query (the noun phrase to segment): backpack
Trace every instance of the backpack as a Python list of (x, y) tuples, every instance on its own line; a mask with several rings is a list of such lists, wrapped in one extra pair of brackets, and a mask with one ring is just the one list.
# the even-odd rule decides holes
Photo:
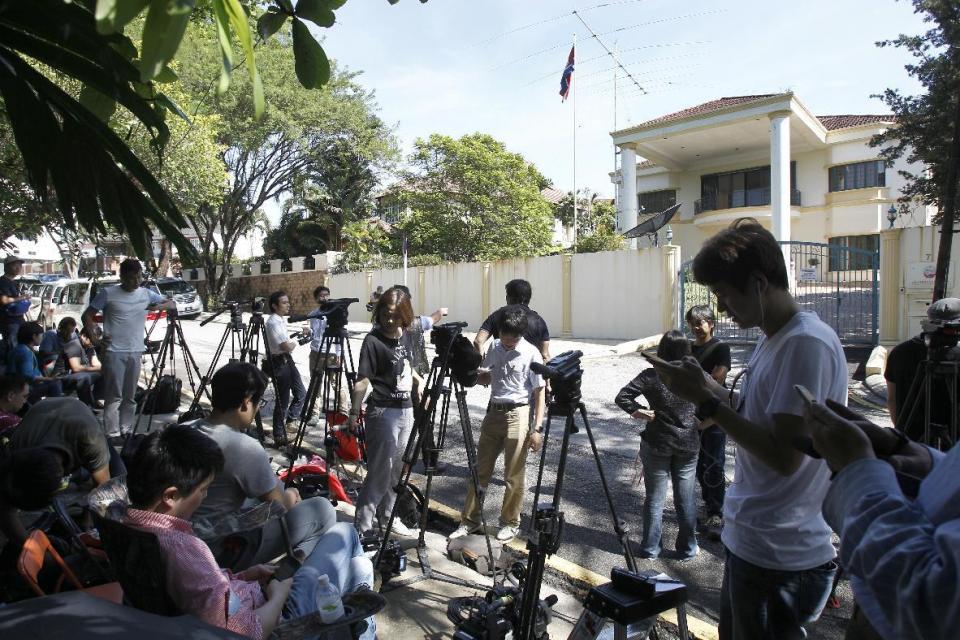
[(143, 397), (143, 413), (148, 415), (160, 413), (173, 413), (179, 410), (182, 392), (182, 381), (173, 375), (166, 374), (159, 377), (153, 389), (145, 393)]

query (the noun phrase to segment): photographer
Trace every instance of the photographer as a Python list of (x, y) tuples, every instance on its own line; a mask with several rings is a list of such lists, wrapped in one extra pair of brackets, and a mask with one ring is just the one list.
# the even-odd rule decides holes
[[(368, 387), (372, 387), (365, 418), (365, 437), (368, 471), (356, 502), (355, 526), (361, 535), (373, 529), (375, 518), (387, 516), (392, 510), (397, 495), (393, 489), (402, 471), (402, 455), (413, 426), (414, 385), (423, 383), (415, 373), (411, 359), (410, 333), (405, 329), (414, 321), (409, 294), (391, 287), (380, 296), (374, 308), (376, 325), (365, 338), (361, 347), (348, 425), (351, 432), (356, 433), (360, 410)], [(393, 521), (393, 531), (400, 535), (414, 535), (399, 519)]]
[[(328, 339), (324, 346), (324, 337), (328, 324), (328, 319), (325, 315), (309, 319), (309, 325), (312, 335), (309, 358), (311, 377), (319, 367), (329, 370), (340, 368), (341, 360), (341, 349), (339, 343), (334, 339)], [(316, 313), (325, 310), (331, 294), (329, 287), (320, 284), (313, 292), (313, 296), (318, 306), (312, 313)], [(349, 407), (349, 398), (346, 384), (342, 384), (339, 388), (339, 398), (338, 405), (339, 413), (346, 415)], [(325, 411), (333, 410), (333, 407), (324, 407), (320, 401), (316, 405), (316, 412), (321, 417)], [(325, 347), (326, 351), (320, 352)]]
[[(176, 302), (141, 285), (142, 279), (142, 266), (138, 260), (129, 258), (120, 263), (120, 285), (101, 287), (81, 317), (82, 324), (94, 345), (105, 347), (102, 354), (104, 410), (103, 415), (104, 429), (107, 437), (118, 443), (131, 429), (136, 411), (135, 397), (144, 348), (144, 327), (147, 311), (162, 309), (170, 313), (176, 313)], [(99, 337), (94, 317), (100, 311), (103, 315), (103, 335)]]
[(957, 594), (960, 563), (960, 448), (954, 447), (948, 455), (909, 441), (893, 429), (879, 427), (839, 404), (828, 400), (825, 406), (815, 402), (805, 414), (816, 451), (821, 454), (834, 474), (823, 507), (824, 516), (840, 537), (840, 561), (850, 578), (858, 606), (846, 635), (847, 639), (887, 638), (921, 638), (928, 640), (956, 638), (960, 622), (960, 599)]
[[(960, 324), (960, 298), (944, 298), (930, 305), (927, 310), (927, 320), (923, 322), (923, 332), (894, 347), (887, 357), (884, 374), (887, 384), (887, 404), (891, 419), (898, 428), (913, 440), (922, 440), (924, 436), (924, 400), (921, 387), (912, 403), (914, 407), (911, 416), (901, 415), (910, 400), (909, 395), (913, 381), (922, 371), (921, 366), (931, 354), (936, 359), (937, 353), (928, 349), (927, 340), (931, 340), (931, 346), (948, 348), (957, 345), (957, 328)], [(945, 377), (934, 377), (931, 381), (930, 420), (932, 424), (946, 425), (950, 424), (950, 398), (957, 400), (957, 389), (951, 394)]]
[(299, 418), (305, 400), (306, 390), (291, 353), (298, 345), (298, 341), (290, 337), (286, 317), (290, 315), (291, 305), (288, 296), (283, 290), (272, 292), (267, 302), (271, 313), (265, 323), (265, 332), (270, 355), (270, 367), (276, 391), (276, 396), (273, 415), (273, 431), (274, 445), (278, 447), (287, 446), (287, 431), (296, 432), (296, 422)]

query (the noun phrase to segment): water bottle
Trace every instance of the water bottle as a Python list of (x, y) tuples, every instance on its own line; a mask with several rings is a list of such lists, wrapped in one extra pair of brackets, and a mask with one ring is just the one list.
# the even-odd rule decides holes
[(328, 624), (335, 622), (345, 615), (343, 604), (339, 591), (336, 585), (330, 583), (328, 576), (325, 574), (319, 577), (318, 582), (316, 595), (317, 609), (323, 623)]

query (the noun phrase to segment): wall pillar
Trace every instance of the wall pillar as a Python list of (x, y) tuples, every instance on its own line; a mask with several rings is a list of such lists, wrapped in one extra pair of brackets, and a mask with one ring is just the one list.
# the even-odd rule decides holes
[(491, 265), (488, 261), (482, 264), (481, 287), (481, 305), (482, 315), (485, 320), (492, 312), (491, 305), (491, 280), (492, 274)]
[(425, 267), (421, 266), (416, 267), (416, 286), (417, 304), (416, 309), (420, 310), (421, 313), (427, 313), (426, 302), (425, 279)]
[(568, 253), (562, 254), (561, 286), (562, 298), (561, 302), (562, 306), (561, 337), (567, 339), (572, 338), (572, 307), (573, 303), (572, 296), (572, 263), (573, 255)]
[[(638, 211), (636, 159), (636, 152), (633, 147), (626, 145), (621, 145), (621, 195), (620, 210), (621, 230), (625, 232), (631, 229), (637, 225)], [(637, 239), (630, 239), (627, 246), (632, 249), (637, 249)]]
[[(770, 181), (771, 203), (771, 232), (778, 241), (791, 241), (790, 197), (791, 193), (790, 172), (790, 111), (781, 111), (770, 114), (770, 162), (771, 170)], [(783, 251), (788, 273), (793, 278), (793, 270), (791, 266), (789, 246), (784, 246)]]
[(365, 275), (366, 285), (366, 300), (361, 300), (361, 303), (366, 304), (367, 300), (368, 302), (374, 290), (373, 279), (374, 275), (372, 271), (368, 271)]
[(662, 307), (664, 332), (676, 328), (681, 328), (682, 317), (681, 302), (679, 286), (679, 272), (681, 265), (681, 248), (676, 245), (667, 245), (661, 247), (663, 259), (663, 272), (661, 280), (663, 289), (663, 303)]
[(900, 343), (900, 304), (902, 276), (900, 242), (901, 228), (885, 229), (880, 232), (879, 306), (879, 341), (881, 345), (894, 345)]

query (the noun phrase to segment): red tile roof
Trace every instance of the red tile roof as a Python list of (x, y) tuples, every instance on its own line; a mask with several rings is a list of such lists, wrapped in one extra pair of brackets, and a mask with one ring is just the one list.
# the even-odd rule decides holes
[(566, 192), (551, 185), (541, 190), (541, 196), (545, 198), (550, 204), (557, 204), (563, 200), (566, 196)]
[(850, 127), (885, 122), (891, 122), (895, 119), (893, 115), (888, 114), (886, 115), (842, 115), (816, 116), (827, 130), (835, 130)]
[(636, 127), (644, 127), (655, 124), (660, 124), (689, 117), (708, 113), (733, 106), (745, 104), (770, 98), (778, 94), (762, 94), (759, 95), (724, 97), (676, 112), (662, 116), (640, 124)]

